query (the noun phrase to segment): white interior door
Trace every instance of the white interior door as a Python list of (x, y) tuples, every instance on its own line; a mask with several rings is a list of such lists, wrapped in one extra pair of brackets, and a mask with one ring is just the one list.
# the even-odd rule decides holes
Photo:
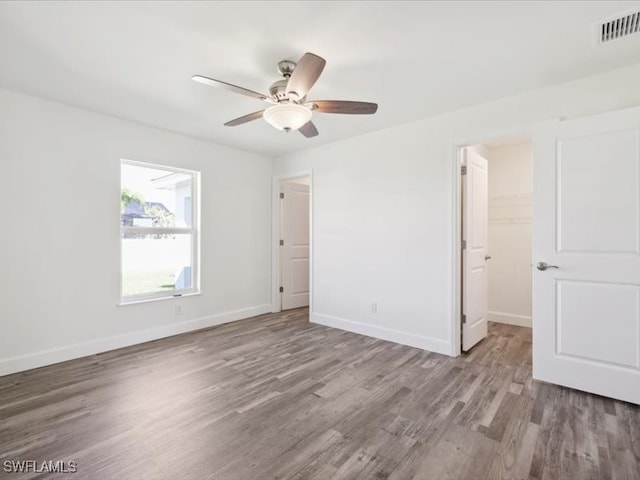
[(462, 260), (462, 276), (463, 280), (462, 291), (462, 350), (467, 351), (487, 335), (487, 314), (488, 280), (486, 264), (488, 258), (487, 254), (488, 226), (488, 161), (467, 147), (463, 151), (463, 173), (466, 169), (466, 174), (462, 175), (462, 237), (463, 241)]
[(552, 123), (539, 128), (534, 137), (534, 237), (533, 258), (535, 263), (533, 309), (533, 376), (537, 379), (640, 404), (640, 153), (640, 109), (636, 108), (591, 117)]
[(309, 186), (295, 183), (283, 183), (281, 191), (283, 195), (281, 202), (281, 252), (282, 310), (309, 306)]

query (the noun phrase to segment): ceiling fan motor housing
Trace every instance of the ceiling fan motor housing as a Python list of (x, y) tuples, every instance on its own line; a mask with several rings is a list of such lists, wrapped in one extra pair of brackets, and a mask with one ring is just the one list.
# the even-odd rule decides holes
[(297, 65), (297, 63), (289, 60), (282, 60), (277, 64), (278, 72), (285, 78), (275, 82), (269, 87), (269, 91), (271, 98), (279, 102), (292, 100), (299, 101), (303, 99), (291, 98), (287, 91), (288, 81)]
[(269, 93), (271, 97), (279, 102), (288, 100), (288, 96), (286, 90), (287, 85), (289, 80), (283, 79), (274, 82), (269, 88)]

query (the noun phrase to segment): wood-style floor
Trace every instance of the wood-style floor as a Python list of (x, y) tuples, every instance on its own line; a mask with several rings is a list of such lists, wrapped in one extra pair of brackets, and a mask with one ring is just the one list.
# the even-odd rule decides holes
[(42, 474), (10, 474), (3, 470), (4, 460), (76, 461), (78, 473), (51, 476), (55, 478), (92, 479), (227, 479), (231, 480), (266, 479), (487, 479), (510, 478), (562, 479), (640, 479), (640, 409), (632, 405), (531, 380), (531, 330), (492, 323), (488, 337), (469, 354), (457, 359), (309, 323), (306, 309), (283, 314), (263, 316), (0, 378), (0, 478), (50, 478)]

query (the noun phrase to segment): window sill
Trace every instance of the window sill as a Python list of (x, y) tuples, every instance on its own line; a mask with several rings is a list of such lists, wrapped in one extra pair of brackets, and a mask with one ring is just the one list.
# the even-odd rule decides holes
[(200, 291), (194, 291), (196, 292), (183, 293), (185, 294), (158, 297), (141, 299), (129, 300), (121, 300), (117, 305), (118, 307), (132, 305), (148, 303), (170, 300), (178, 300), (187, 297), (198, 296), (203, 293)]

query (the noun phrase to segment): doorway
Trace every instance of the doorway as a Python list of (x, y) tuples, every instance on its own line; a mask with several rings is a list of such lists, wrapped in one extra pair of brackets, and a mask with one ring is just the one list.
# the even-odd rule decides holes
[[(532, 275), (532, 374), (534, 379), (625, 401), (640, 404), (640, 228), (640, 108), (635, 107), (577, 118), (549, 120), (531, 127), (533, 148), (531, 206), (519, 204), (509, 207), (532, 208)], [(463, 299), (462, 200), (461, 194), (463, 186), (459, 153), (468, 151), (464, 147), (488, 144), (482, 139), (454, 143), (454, 218), (452, 224), (453, 299), (451, 325), (452, 355), (461, 354), (462, 310), (466, 305)], [(526, 315), (508, 315), (511, 320), (527, 321)], [(489, 257), (498, 253), (491, 249)], [(515, 223), (516, 215), (508, 221)]]
[(461, 147), (459, 156), (460, 166), (459, 212), (461, 241), (459, 254), (460, 262), (459, 297), (460, 305), (460, 352), (469, 350), (486, 336), (492, 322), (532, 328), (532, 189), (533, 159), (531, 138), (527, 135), (516, 135)]
[(311, 286), (311, 174), (274, 180), (274, 191), (275, 195), (274, 208), (274, 250), (273, 259), (274, 273), (272, 310), (275, 312), (310, 306)]

